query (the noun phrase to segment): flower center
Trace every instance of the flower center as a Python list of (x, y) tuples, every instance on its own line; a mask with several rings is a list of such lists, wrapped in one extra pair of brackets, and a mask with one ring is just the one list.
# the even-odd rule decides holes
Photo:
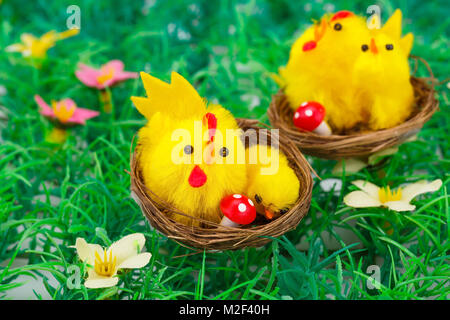
[(109, 254), (109, 258), (105, 249), (104, 251), (104, 256), (102, 260), (102, 258), (98, 253), (96, 250), (95, 255), (95, 261), (94, 268), (97, 274), (102, 276), (111, 277), (115, 272), (117, 257), (112, 255), (112, 250), (110, 250)]
[(392, 192), (389, 186), (386, 187), (384, 187), (380, 188), (378, 193), (379, 195), (379, 199), (381, 203), (384, 203), (392, 201), (398, 201), (402, 199), (402, 189), (400, 188)]
[(104, 84), (108, 81), (112, 79), (114, 76), (114, 69), (112, 68), (102, 68), (101, 73), (101, 75), (97, 77), (97, 81), (101, 84), (103, 85)]
[(52, 101), (52, 106), (55, 117), (62, 123), (65, 123), (69, 121), (69, 120), (73, 115), (75, 111), (76, 107), (77, 106), (73, 105), (69, 108), (66, 103), (63, 101), (58, 102)]

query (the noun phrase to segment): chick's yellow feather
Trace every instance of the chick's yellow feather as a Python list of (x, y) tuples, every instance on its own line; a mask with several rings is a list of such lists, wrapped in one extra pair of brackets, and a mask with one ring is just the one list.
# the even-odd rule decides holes
[[(353, 126), (362, 120), (362, 115), (353, 102), (358, 98), (350, 90), (349, 81), (349, 74), (353, 63), (360, 52), (360, 42), (356, 39), (366, 38), (368, 34), (365, 20), (361, 17), (354, 15), (341, 19), (332, 20), (332, 16), (326, 15), (321, 18), (321, 22), (310, 27), (304, 33), (292, 46), (288, 63), (280, 76), (285, 80), (285, 93), (292, 108), (296, 109), (305, 101), (316, 101), (324, 105), (327, 111), (326, 120), (335, 127), (345, 129)], [(312, 49), (305, 50), (305, 45), (313, 40), (316, 46)], [(352, 115), (348, 117), (350, 111)]]
[(396, 10), (392, 16), (380, 30), (371, 30), (369, 36), (364, 42), (370, 49), (361, 53), (355, 62), (352, 75), (354, 86), (361, 96), (357, 104), (363, 106), (367, 117), (368, 127), (373, 130), (378, 130), (393, 127), (405, 121), (412, 112), (414, 97), (413, 87), (410, 81), (410, 70), (408, 60), (413, 38), (411, 33), (401, 39), (401, 10)]
[[(244, 162), (233, 161), (240, 154), (245, 154), (244, 147), (239, 137), (240, 132), (235, 119), (230, 112), (219, 105), (206, 106), (205, 102), (185, 79), (173, 72), (170, 86), (146, 74), (142, 76), (148, 96), (147, 102), (141, 98), (132, 100), (139, 105), (138, 110), (149, 120), (146, 126), (140, 129), (137, 150), (138, 160), (145, 185), (148, 189), (149, 196), (165, 201), (188, 216), (173, 213), (169, 216), (176, 221), (188, 225), (198, 226), (202, 223), (190, 217), (198, 218), (217, 223), (221, 221), (220, 200), (230, 194), (244, 192), (247, 182), (246, 167)], [(205, 114), (213, 114), (217, 121), (213, 142), (210, 137), (210, 126), (205, 119)], [(235, 134), (234, 140), (226, 137), (227, 129)], [(193, 179), (192, 175), (201, 176)], [(198, 185), (198, 179), (203, 181)], [(163, 96), (163, 91), (167, 96)]]
[(171, 83), (169, 84), (144, 72), (140, 73), (148, 98), (136, 97), (130, 97), (139, 112), (149, 120), (153, 114), (159, 111), (176, 118), (184, 117), (188, 113), (191, 115), (201, 116), (205, 113), (206, 107), (206, 102), (199, 95), (189, 82), (176, 72), (172, 72), (171, 77)]
[(247, 172), (248, 178), (247, 195), (257, 204), (257, 208), (262, 207), (258, 210), (262, 215), (266, 209), (277, 216), (281, 211), (289, 209), (294, 205), (299, 195), (300, 183), (298, 178), (293, 170), (289, 165), (286, 157), (278, 148), (274, 148), (270, 146), (257, 144), (249, 147), (246, 151)]
[[(332, 15), (325, 15), (318, 24), (311, 26), (292, 46), (288, 63), (284, 69), (280, 69), (280, 76), (283, 80), (285, 93), (292, 108), (297, 109), (300, 104), (306, 101), (317, 101), (326, 108), (326, 120), (337, 134), (362, 124), (373, 130), (392, 127), (402, 122), (410, 115), (413, 104), (413, 89), (409, 80), (410, 74), (408, 56), (412, 47), (413, 37), (411, 33), (401, 38), (401, 27), (402, 13), (397, 9), (382, 28), (369, 30), (365, 18), (349, 13)], [(380, 26), (379, 18), (369, 20), (369, 25)]]

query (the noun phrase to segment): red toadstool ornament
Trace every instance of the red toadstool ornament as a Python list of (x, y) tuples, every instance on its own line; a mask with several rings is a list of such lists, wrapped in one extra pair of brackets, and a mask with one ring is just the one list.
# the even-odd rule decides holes
[(223, 226), (234, 227), (241, 225), (246, 225), (251, 223), (255, 220), (256, 216), (256, 210), (252, 201), (248, 198), (242, 195), (238, 194), (233, 194), (223, 198), (220, 204), (220, 208), (224, 216), (220, 224)]
[(307, 131), (311, 131), (316, 133), (320, 135), (331, 135), (331, 130), (327, 123), (324, 121), (325, 113), (325, 109), (320, 103), (313, 101), (309, 101), (301, 104), (294, 114), (293, 121), (295, 126), (303, 130)]

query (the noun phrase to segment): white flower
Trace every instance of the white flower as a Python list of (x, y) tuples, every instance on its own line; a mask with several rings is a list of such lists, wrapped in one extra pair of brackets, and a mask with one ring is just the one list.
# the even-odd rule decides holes
[(141, 268), (148, 264), (151, 257), (151, 253), (139, 253), (145, 243), (145, 238), (143, 234), (139, 233), (135, 233), (127, 236), (115, 242), (107, 249), (103, 249), (100, 245), (87, 243), (83, 238), (77, 238), (75, 246), (78, 255), (80, 259), (88, 264), (88, 277), (85, 282), (85, 287), (90, 288), (102, 288), (115, 286), (119, 279), (116, 275), (119, 269), (130, 269)]
[(442, 185), (442, 181), (439, 179), (429, 182), (423, 180), (392, 191), (389, 187), (383, 187), (381, 188), (367, 181), (359, 180), (352, 182), (352, 183), (363, 191), (354, 191), (345, 196), (343, 200), (346, 205), (357, 208), (374, 207), (378, 207), (383, 206), (395, 211), (411, 211), (415, 209), (415, 206), (410, 204), (413, 198), (414, 198), (420, 194), (437, 191)]

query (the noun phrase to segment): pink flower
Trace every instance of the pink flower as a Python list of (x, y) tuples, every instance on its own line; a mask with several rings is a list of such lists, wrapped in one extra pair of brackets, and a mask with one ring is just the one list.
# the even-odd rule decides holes
[(62, 125), (73, 125), (77, 124), (81, 125), (85, 125), (86, 120), (90, 119), (99, 115), (99, 112), (87, 109), (77, 107), (76, 103), (72, 99), (68, 98), (63, 99), (59, 101), (52, 101), (52, 106), (49, 106), (38, 94), (33, 97), (40, 108), (40, 112), (43, 116), (53, 120), (54, 119), (58, 120)]
[(83, 64), (79, 64), (79, 69), (75, 73), (78, 79), (84, 84), (89, 87), (98, 88), (96, 89), (102, 90), (106, 88), (114, 85), (125, 80), (138, 77), (138, 73), (124, 71), (124, 65), (122, 61), (118, 60), (113, 60), (103, 65), (100, 69), (96, 69)]

